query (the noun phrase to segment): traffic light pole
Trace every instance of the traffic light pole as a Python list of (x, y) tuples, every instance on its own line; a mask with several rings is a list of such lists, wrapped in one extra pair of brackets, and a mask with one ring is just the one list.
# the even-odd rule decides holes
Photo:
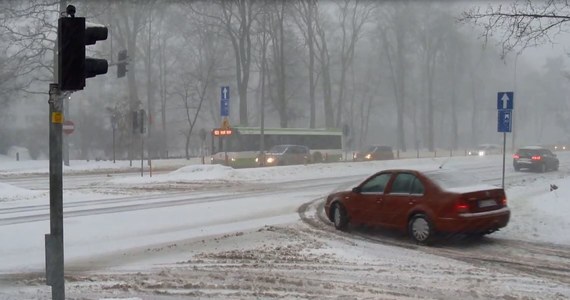
[(49, 164), (50, 196), (50, 234), (45, 234), (46, 266), (46, 284), (52, 286), (52, 300), (65, 300), (64, 268), (63, 221), (63, 191), (62, 168), (62, 128), (64, 119), (63, 112), (63, 101), (58, 84), (51, 83), (49, 87), (49, 156), (50, 160)]

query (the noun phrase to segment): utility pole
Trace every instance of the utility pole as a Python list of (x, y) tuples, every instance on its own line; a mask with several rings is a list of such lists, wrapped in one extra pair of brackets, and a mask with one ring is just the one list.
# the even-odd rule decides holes
[(64, 119), (63, 112), (63, 100), (57, 83), (53, 83), (49, 85), (49, 108), (50, 114), (49, 131), (49, 155), (50, 159), (49, 166), (50, 175), (49, 179), (50, 183), (50, 234), (45, 234), (46, 264), (46, 283), (52, 287), (52, 300), (61, 300), (65, 299), (64, 275), (64, 257), (63, 234), (63, 194), (62, 165), (62, 128)]
[[(57, 71), (54, 75), (54, 83), (49, 84), (49, 170), (50, 192), (50, 233), (45, 235), (46, 284), (52, 286), (52, 300), (65, 300), (64, 259), (63, 224), (63, 176), (62, 172), (63, 158), (62, 147), (63, 143), (62, 132), (64, 120), (64, 98), (74, 91), (81, 90), (85, 87), (85, 79), (107, 73), (108, 65), (107, 61), (103, 59), (87, 58), (85, 54), (85, 46), (94, 44), (100, 40), (106, 40), (109, 30), (104, 26), (96, 24), (86, 25), (85, 18), (75, 17), (76, 8), (71, 5), (66, 7), (65, 16), (60, 16), (58, 20), (57, 33), (57, 62), (55, 66)], [(60, 5), (66, 2), (60, 1)]]
[[(54, 83), (49, 85), (49, 170), (50, 196), (50, 233), (45, 235), (46, 284), (51, 286), (52, 296), (52, 300), (65, 300), (64, 264), (63, 223), (63, 200), (62, 149), (62, 130), (64, 119), (63, 111), (64, 106), (59, 87), (59, 70), (60, 66), (58, 56), (60, 44), (59, 38), (56, 40), (54, 60)], [(62, 12), (66, 6), (66, 0), (59, 0), (59, 12)]]
[[(516, 131), (515, 126), (517, 124), (515, 121), (515, 115), (513, 112), (512, 119), (512, 132), (511, 149), (512, 153), (516, 153), (516, 135), (517, 129)], [(515, 92), (516, 94), (517, 78), (517, 63), (519, 55), (517, 51), (514, 62), (514, 67), (513, 92)]]

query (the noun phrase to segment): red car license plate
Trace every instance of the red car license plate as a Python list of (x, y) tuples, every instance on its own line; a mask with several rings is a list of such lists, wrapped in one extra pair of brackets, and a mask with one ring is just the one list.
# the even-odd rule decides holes
[(489, 199), (485, 200), (479, 200), (478, 202), (478, 206), (481, 208), (487, 207), (494, 206), (496, 205), (496, 201), (492, 199)]

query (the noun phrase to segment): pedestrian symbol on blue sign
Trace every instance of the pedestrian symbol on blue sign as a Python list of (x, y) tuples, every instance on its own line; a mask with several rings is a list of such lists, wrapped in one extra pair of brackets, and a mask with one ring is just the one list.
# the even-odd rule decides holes
[(498, 111), (498, 132), (511, 132), (512, 118), (512, 110), (508, 109), (502, 109)]
[(228, 86), (225, 86), (221, 87), (221, 97), (220, 108), (221, 116), (224, 117), (228, 117), (229, 115), (229, 107), (230, 91), (230, 87)]
[(514, 109), (514, 92), (498, 92), (497, 97), (497, 109), (501, 110), (502, 109), (510, 109), (510, 110)]

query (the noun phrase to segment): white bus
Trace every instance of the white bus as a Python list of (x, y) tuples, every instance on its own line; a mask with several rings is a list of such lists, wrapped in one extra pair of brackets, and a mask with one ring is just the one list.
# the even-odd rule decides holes
[[(324, 162), (339, 161), (342, 157), (342, 147), (344, 143), (342, 131), (338, 129), (320, 129), (298, 128), (264, 128), (264, 147), (263, 151), (267, 151), (277, 145), (300, 145), (307, 146), (310, 150), (311, 155), (310, 162)], [(219, 164), (226, 164), (235, 167), (251, 167), (256, 166), (255, 159), (260, 154), (261, 148), (261, 129), (258, 127), (233, 127), (231, 136), (216, 136), (212, 130), (211, 138), (211, 150), (212, 155), (211, 159), (212, 163)]]

